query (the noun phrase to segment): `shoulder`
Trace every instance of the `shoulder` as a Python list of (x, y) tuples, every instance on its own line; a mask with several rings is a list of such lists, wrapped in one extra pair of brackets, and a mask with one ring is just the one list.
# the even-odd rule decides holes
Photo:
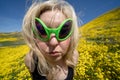
[(37, 55), (32, 51), (31, 51), (27, 54), (26, 55), (24, 59), (25, 64), (29, 71), (31, 75), (32, 79), (33, 80), (47, 80), (45, 76), (41, 76), (38, 71), (37, 69), (38, 61)]
[(34, 72), (31, 72), (31, 74), (32, 80), (47, 80), (45, 76), (41, 76), (38, 72), (37, 68), (36, 66)]
[(73, 80), (74, 73), (74, 69), (72, 67), (68, 67), (68, 74), (66, 79), (64, 80)]
[(72, 67), (68, 67), (68, 73), (69, 73), (73, 75), (74, 73), (74, 69)]
[(24, 59), (24, 62), (26, 66), (30, 72), (33, 72), (35, 67), (34, 56), (34, 55), (33, 51), (29, 51), (31, 52), (27, 53)]

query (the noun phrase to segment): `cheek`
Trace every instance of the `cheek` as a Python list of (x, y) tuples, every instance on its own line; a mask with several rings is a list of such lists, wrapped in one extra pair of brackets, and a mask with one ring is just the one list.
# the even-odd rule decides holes
[(45, 42), (37, 41), (37, 44), (39, 48), (42, 52), (46, 50), (47, 46)]
[(62, 42), (61, 43), (61, 48), (66, 52), (67, 51), (70, 44), (70, 38), (68, 38), (68, 39)]

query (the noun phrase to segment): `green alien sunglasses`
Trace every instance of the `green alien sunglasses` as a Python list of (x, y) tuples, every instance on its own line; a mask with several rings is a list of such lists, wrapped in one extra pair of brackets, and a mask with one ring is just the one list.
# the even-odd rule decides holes
[(70, 18), (66, 19), (56, 28), (50, 28), (46, 26), (44, 22), (40, 19), (39, 18), (35, 18), (35, 27), (37, 28), (32, 27), (32, 30), (34, 34), (39, 40), (44, 41), (49, 41), (50, 39), (51, 32), (52, 33), (54, 33), (56, 37), (57, 40), (59, 41), (63, 41), (70, 37), (73, 31), (72, 24), (72, 19)]

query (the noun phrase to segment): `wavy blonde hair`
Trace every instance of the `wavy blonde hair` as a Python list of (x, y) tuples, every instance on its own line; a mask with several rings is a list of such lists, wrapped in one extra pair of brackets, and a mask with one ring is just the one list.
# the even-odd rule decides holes
[[(25, 59), (25, 63), (27, 67), (28, 67), (31, 72), (33, 72), (35, 67), (35, 62), (33, 58), (34, 54), (37, 56), (38, 60), (38, 64), (37, 68), (39, 72), (41, 75), (45, 75), (48, 79), (49, 78), (49, 74), (52, 69), (52, 73), (53, 71), (53, 69), (45, 58), (41, 53), (34, 39), (34, 35), (32, 30), (32, 26), (35, 26), (35, 17), (38, 17), (43, 13), (49, 10), (53, 10), (57, 9), (61, 11), (67, 18), (72, 18), (73, 22), (72, 27), (74, 27), (74, 30), (72, 35), (71, 38), (70, 46), (67, 53), (64, 58), (65, 58), (65, 61), (68, 66), (73, 67), (76, 65), (76, 61), (74, 61), (75, 56), (74, 55), (75, 50), (76, 52), (76, 48), (79, 36), (78, 37), (79, 32), (78, 34), (78, 28), (77, 17), (75, 13), (74, 9), (70, 4), (65, 1), (61, 0), (48, 0), (50, 1), (38, 2), (34, 2), (28, 10), (25, 16), (24, 16), (22, 28), (22, 33), (24, 38), (26, 42), (30, 48), (30, 52), (26, 55)], [(51, 75), (52, 77), (52, 74)]]

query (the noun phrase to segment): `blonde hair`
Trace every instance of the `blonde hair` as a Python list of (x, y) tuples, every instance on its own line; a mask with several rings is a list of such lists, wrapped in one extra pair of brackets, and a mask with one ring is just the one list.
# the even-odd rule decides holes
[(38, 67), (37, 67), (40, 74), (49, 77), (49, 71), (52, 70), (51, 66), (49, 64), (46, 60), (44, 56), (41, 53), (34, 39), (34, 35), (32, 31), (32, 26), (35, 26), (35, 17), (38, 17), (43, 13), (48, 10), (53, 10), (57, 9), (61, 11), (62, 11), (63, 14), (68, 18), (72, 18), (73, 22), (72, 27), (74, 27), (74, 29), (73, 33), (71, 37), (71, 41), (70, 46), (68, 50), (68, 54), (65, 55), (65, 61), (67, 65), (73, 67), (75, 66), (75, 62), (73, 58), (74, 58), (74, 54), (73, 54), (76, 49), (77, 44), (79, 36), (78, 37), (79, 32), (78, 34), (78, 28), (77, 17), (75, 13), (74, 9), (70, 4), (65, 1), (61, 0), (48, 0), (50, 1), (38, 2), (34, 2), (27, 12), (25, 16), (24, 16), (22, 28), (22, 33), (24, 38), (26, 42), (30, 48), (30, 53), (28, 54), (27, 55), (25, 59), (28, 62), (25, 62), (27, 66), (28, 66), (30, 71), (33, 72), (35, 67), (34, 58), (33, 60), (33, 56), (35, 53), (38, 58)]

